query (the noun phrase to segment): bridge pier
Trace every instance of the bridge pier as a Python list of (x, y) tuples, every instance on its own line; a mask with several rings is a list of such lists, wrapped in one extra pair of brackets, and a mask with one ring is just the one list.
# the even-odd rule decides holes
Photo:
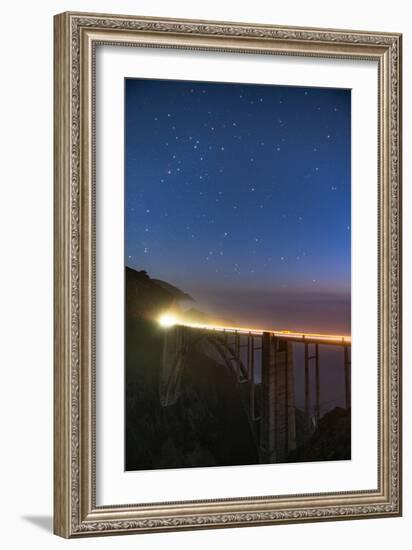
[(296, 448), (295, 396), (294, 387), (293, 360), (293, 348), (291, 343), (281, 339), (268, 332), (263, 332), (262, 341), (262, 422), (260, 434), (261, 461), (265, 463), (285, 462), (290, 451)]
[(181, 393), (181, 376), (182, 366), (184, 359), (184, 352), (187, 338), (185, 327), (176, 325), (172, 327), (164, 332), (161, 371), (160, 376), (159, 393), (160, 401), (162, 406), (167, 406), (175, 404)]

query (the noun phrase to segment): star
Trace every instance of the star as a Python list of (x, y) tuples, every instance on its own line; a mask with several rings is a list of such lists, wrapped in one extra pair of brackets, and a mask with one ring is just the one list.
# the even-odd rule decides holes
[[(134, 97), (127, 97), (127, 104), (134, 106), (126, 120), (126, 154), (126, 261), (138, 269), (147, 269), (149, 276), (163, 278), (208, 304), (211, 315), (219, 315), (212, 308), (213, 300), (207, 302), (207, 276), (215, 274), (213, 284), (226, 288), (230, 280), (234, 281), (234, 292), (262, 288), (262, 292), (281, 291), (284, 282), (291, 293), (297, 288), (315, 291), (312, 281), (320, 265), (325, 272), (317, 283), (319, 289), (336, 275), (336, 284), (347, 284), (349, 271), (344, 268), (350, 246), (350, 202), (344, 193), (349, 190), (348, 142), (347, 111), (350, 115), (350, 95), (347, 91), (280, 87), (249, 85), (243, 91), (238, 83), (223, 84), (177, 81), (148, 82), (145, 96), (143, 79)], [(257, 320), (267, 305), (252, 304), (254, 293), (244, 304), (239, 295), (239, 304), (230, 305), (220, 314), (240, 323)], [(327, 231), (332, 253), (322, 257), (327, 245), (318, 237)], [(236, 317), (241, 309), (250, 310), (251, 319)], [(268, 309), (266, 326), (270, 326), (271, 313)], [(335, 192), (328, 203), (325, 194)], [(281, 234), (281, 240), (272, 241), (275, 234)], [(176, 259), (170, 268), (170, 256)], [(278, 254), (283, 249), (288, 256)], [(171, 142), (162, 141), (168, 136)]]

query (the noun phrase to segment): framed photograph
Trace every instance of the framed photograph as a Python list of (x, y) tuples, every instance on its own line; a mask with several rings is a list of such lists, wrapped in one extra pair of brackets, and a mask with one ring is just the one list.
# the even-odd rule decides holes
[(62, 537), (261, 525), (401, 515), (401, 34), (78, 13), (66, 13), (55, 16), (55, 332), (54, 531)]

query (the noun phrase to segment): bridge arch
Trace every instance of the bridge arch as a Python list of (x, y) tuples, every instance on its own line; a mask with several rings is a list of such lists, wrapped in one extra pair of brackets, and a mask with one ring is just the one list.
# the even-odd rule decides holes
[[(193, 350), (200, 342), (205, 341), (216, 351), (233, 378), (237, 386), (238, 381), (249, 382), (249, 374), (242, 360), (230, 344), (226, 337), (209, 331), (199, 333), (198, 329), (195, 334), (185, 327), (178, 326), (171, 329), (166, 336), (163, 353), (163, 374), (160, 386), (160, 397), (162, 406), (168, 406), (174, 404), (177, 400), (180, 394), (180, 390), (183, 373), (187, 365), (187, 358)], [(174, 339), (173, 345), (168, 350), (168, 339)], [(176, 334), (176, 331), (180, 331), (180, 335)], [(171, 357), (167, 356), (171, 353)], [(176, 346), (176, 339), (178, 342)]]

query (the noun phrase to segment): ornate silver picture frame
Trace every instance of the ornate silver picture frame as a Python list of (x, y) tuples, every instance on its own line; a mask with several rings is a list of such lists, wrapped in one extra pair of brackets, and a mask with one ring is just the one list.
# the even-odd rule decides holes
[[(54, 533), (67, 538), (94, 535), (156, 532), (333, 520), (399, 516), (401, 512), (401, 62), (401, 34), (392, 33), (285, 27), (226, 22), (180, 20), (117, 15), (64, 13), (55, 16), (54, 39), (54, 96), (55, 106), (54, 139), (55, 298), (54, 351)], [(307, 59), (375, 62), (377, 69), (376, 93), (377, 101), (376, 169), (377, 177), (377, 303), (376, 367), (377, 389), (376, 486), (341, 490), (303, 491), (250, 495), (249, 490), (235, 496), (181, 499), (177, 495), (164, 501), (141, 499), (138, 490), (132, 503), (101, 503), (97, 497), (99, 481), (96, 466), (100, 448), (96, 443), (96, 429), (99, 413), (96, 403), (98, 369), (97, 360), (96, 312), (99, 308), (96, 286), (96, 243), (100, 238), (96, 223), (96, 198), (100, 191), (96, 175), (96, 71), (96, 49), (106, 45), (112, 47), (163, 49), (178, 52), (211, 52), (251, 57), (260, 55)]]

